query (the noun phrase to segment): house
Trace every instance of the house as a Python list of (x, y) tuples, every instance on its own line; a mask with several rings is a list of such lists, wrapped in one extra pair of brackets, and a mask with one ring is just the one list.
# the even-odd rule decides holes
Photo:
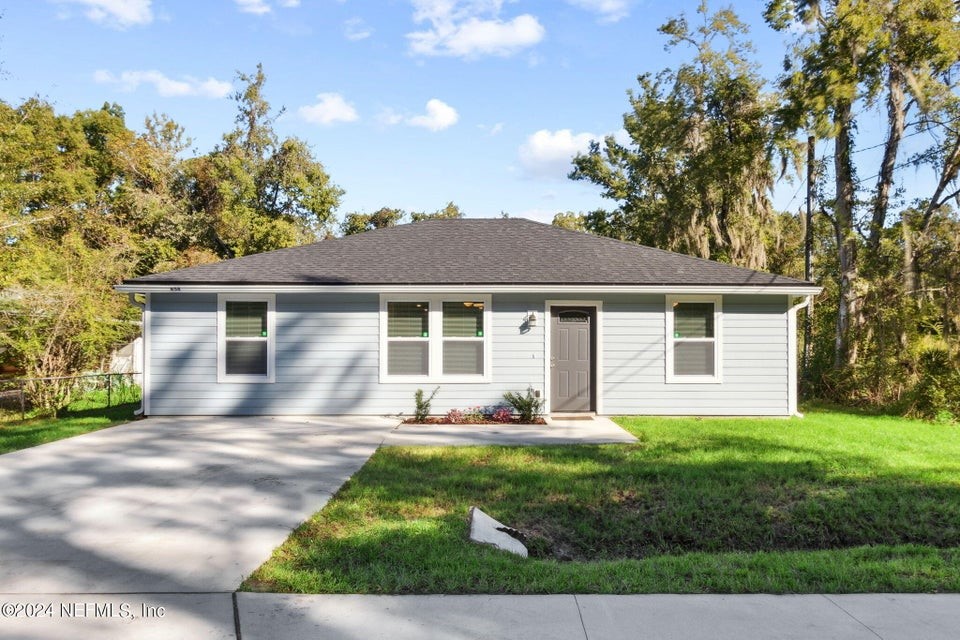
[(520, 219), (459, 219), (426, 221), (127, 280), (116, 288), (142, 303), (145, 346), (145, 414), (411, 414), (415, 390), (439, 388), (432, 411), (500, 403), (503, 392), (533, 389), (545, 398), (547, 412), (595, 412), (601, 414), (788, 415), (796, 413), (796, 312), (821, 290), (809, 282), (723, 264)]

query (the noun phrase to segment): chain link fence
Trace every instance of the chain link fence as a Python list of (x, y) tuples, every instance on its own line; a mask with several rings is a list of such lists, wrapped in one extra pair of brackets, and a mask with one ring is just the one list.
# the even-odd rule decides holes
[(126, 373), (104, 373), (38, 378), (26, 378), (0, 379), (0, 411), (13, 413), (19, 411), (21, 419), (25, 419), (33, 408), (31, 400), (32, 394), (41, 387), (56, 385), (60, 394), (69, 399), (92, 397), (96, 403), (106, 408), (120, 404), (138, 401), (140, 397), (140, 388), (138, 384), (141, 375), (138, 371)]

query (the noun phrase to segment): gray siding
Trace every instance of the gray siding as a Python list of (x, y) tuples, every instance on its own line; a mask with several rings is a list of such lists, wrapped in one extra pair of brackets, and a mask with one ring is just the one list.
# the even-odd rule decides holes
[[(411, 414), (415, 389), (433, 390), (434, 384), (379, 383), (379, 297), (375, 294), (276, 294), (276, 381), (272, 384), (217, 383), (216, 294), (169, 293), (151, 295), (150, 358), (151, 413), (156, 415), (273, 414)], [(603, 413), (622, 414), (782, 415), (788, 412), (786, 296), (724, 296), (722, 384), (665, 384), (664, 295), (619, 295), (603, 296), (602, 383)], [(492, 383), (443, 384), (433, 403), (434, 412), (498, 403), (506, 390), (544, 389), (544, 295), (498, 294), (493, 296)], [(522, 334), (520, 325), (527, 310), (536, 310), (541, 316), (537, 326)]]
[[(155, 415), (276, 414), (312, 415), (412, 413), (414, 393), (419, 386), (429, 393), (437, 385), (409, 383), (379, 383), (379, 297), (375, 294), (336, 295), (324, 294), (277, 294), (276, 299), (276, 382), (271, 384), (217, 383), (216, 294), (153, 294), (151, 301), (151, 413)], [(493, 298), (492, 357), (492, 383), (443, 385), (432, 404), (434, 412), (500, 403), (504, 391), (543, 387), (543, 326), (522, 334), (519, 327), (529, 305), (524, 296), (500, 295)]]
[(700, 384), (666, 383), (665, 358), (665, 298), (659, 295), (609, 297), (604, 303), (603, 364), (603, 412), (610, 414), (689, 415), (788, 415), (788, 367), (787, 300), (785, 296), (725, 295), (723, 299), (721, 384)]

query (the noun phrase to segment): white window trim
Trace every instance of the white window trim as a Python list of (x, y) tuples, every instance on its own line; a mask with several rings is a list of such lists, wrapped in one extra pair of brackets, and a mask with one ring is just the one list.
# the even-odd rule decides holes
[[(488, 383), (492, 381), (492, 296), (488, 294), (457, 293), (414, 295), (413, 294), (395, 295), (381, 294), (380, 299), (379, 328), (379, 383)], [(462, 302), (465, 301), (478, 301), (484, 303), (484, 324), (483, 349), (484, 371), (482, 375), (444, 375), (442, 371), (443, 363), (442, 306), (443, 302)], [(388, 327), (387, 306), (388, 302), (425, 302), (429, 304), (428, 323), (428, 375), (388, 375)]]
[[(666, 295), (665, 300), (665, 382), (669, 384), (719, 384), (723, 382), (722, 369), (722, 353), (723, 337), (722, 320), (723, 316), (722, 307), (722, 295)], [(714, 372), (713, 376), (693, 375), (674, 375), (674, 346), (676, 339), (674, 335), (674, 318), (673, 305), (678, 302), (693, 302), (712, 303), (714, 307)], [(707, 341), (710, 339), (698, 339), (698, 341)]]
[[(217, 359), (218, 383), (275, 383), (276, 331), (275, 294), (249, 293), (220, 293), (217, 299)], [(226, 305), (227, 301), (238, 301), (267, 302), (267, 375), (235, 374), (226, 374)]]

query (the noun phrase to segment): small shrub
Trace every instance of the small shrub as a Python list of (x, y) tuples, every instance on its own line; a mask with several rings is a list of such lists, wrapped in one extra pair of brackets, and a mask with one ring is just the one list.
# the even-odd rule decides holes
[(452, 424), (460, 424), (464, 423), (465, 419), (464, 413), (457, 409), (452, 409), (447, 412), (445, 419), (446, 421)]
[(497, 407), (490, 416), (490, 419), (499, 423), (510, 423), (513, 419), (513, 414), (512, 410), (506, 407)]
[(464, 413), (464, 422), (469, 423), (481, 423), (485, 421), (486, 417), (481, 406), (476, 406), (467, 409)]
[(912, 399), (911, 413), (918, 417), (939, 422), (954, 422), (960, 413), (960, 375), (949, 351), (943, 348), (929, 348), (921, 353), (918, 361), (919, 379), (911, 393)]
[(532, 422), (537, 418), (541, 416), (544, 405), (544, 400), (536, 396), (532, 387), (528, 387), (525, 394), (521, 394), (512, 392), (505, 392), (503, 395), (504, 400), (512, 407), (519, 416), (522, 422)]
[(418, 389), (415, 393), (415, 408), (414, 417), (417, 422), (425, 422), (430, 413), (431, 403), (434, 398), (439, 391), (439, 387), (436, 387), (428, 398), (424, 399), (424, 393), (422, 389)]

